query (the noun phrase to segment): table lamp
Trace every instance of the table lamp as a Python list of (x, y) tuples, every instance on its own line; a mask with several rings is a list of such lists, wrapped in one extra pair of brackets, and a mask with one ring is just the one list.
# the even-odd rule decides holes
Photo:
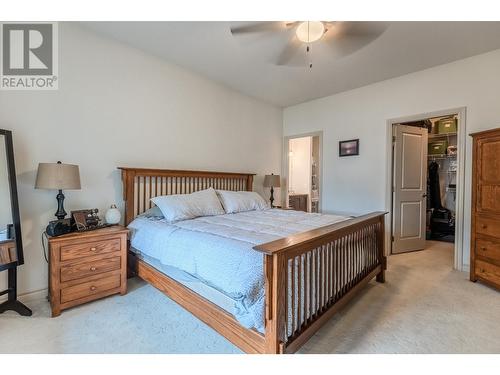
[(270, 175), (265, 175), (264, 183), (264, 187), (270, 187), (270, 200), (271, 208), (274, 208), (273, 202), (274, 200), (274, 195), (273, 197), (274, 191), (274, 187), (280, 187), (280, 177), (281, 176), (272, 174)]
[(35, 187), (35, 189), (40, 189), (57, 190), (59, 191), (57, 195), (58, 209), (55, 215), (59, 220), (65, 219), (66, 213), (64, 209), (64, 197), (63, 190), (77, 190), (81, 189), (80, 177), (79, 172), (79, 168), (77, 165), (65, 164), (59, 161), (56, 163), (39, 163)]

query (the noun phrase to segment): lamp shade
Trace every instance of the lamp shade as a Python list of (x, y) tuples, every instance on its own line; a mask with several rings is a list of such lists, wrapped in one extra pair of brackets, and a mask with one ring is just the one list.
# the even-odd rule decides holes
[(280, 187), (280, 177), (281, 176), (272, 174), (270, 175), (265, 175), (264, 183), (264, 187)]
[(65, 164), (60, 162), (56, 163), (39, 163), (35, 187), (37, 189), (64, 190), (77, 190), (81, 189), (80, 177), (79, 172), (79, 168), (77, 165)]

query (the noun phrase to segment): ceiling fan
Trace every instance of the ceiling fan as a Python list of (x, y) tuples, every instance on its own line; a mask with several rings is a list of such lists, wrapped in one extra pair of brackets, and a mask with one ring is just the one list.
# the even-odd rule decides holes
[(334, 21), (301, 21), (285, 22), (273, 21), (271, 22), (257, 22), (234, 25), (230, 28), (232, 35), (239, 37), (251, 35), (258, 35), (263, 37), (272, 36), (281, 36), (279, 49), (272, 59), (276, 65), (296, 65), (297, 55), (302, 54), (308, 66), (312, 69), (312, 59), (311, 52), (313, 44), (317, 46), (326, 47), (333, 58), (340, 58), (351, 54), (367, 45), (380, 36), (389, 25), (384, 22), (368, 22), (352, 21), (348, 22)]

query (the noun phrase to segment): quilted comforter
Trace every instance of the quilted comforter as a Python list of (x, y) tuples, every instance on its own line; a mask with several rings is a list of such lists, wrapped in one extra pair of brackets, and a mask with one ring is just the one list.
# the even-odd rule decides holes
[(235, 302), (235, 316), (243, 326), (263, 331), (265, 298), (264, 293), (263, 254), (253, 250), (254, 246), (294, 234), (349, 219), (342, 216), (309, 213), (287, 210), (267, 209), (260, 211), (255, 211), (204, 217), (169, 224), (162, 217), (140, 216), (130, 223), (132, 247), (144, 254), (157, 260), (165, 265), (175, 267), (190, 274), (206, 284), (231, 297)]

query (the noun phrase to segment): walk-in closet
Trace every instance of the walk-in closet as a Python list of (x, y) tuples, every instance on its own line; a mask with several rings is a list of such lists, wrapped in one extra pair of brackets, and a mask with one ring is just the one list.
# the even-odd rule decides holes
[(457, 117), (455, 116), (433, 118), (428, 120), (427, 124), (430, 131), (428, 135), (428, 158), (427, 189), (427, 206), (426, 235), (427, 239), (450, 242), (454, 242), (455, 234), (456, 195), (457, 177)]
[(457, 196), (457, 175), (459, 170), (458, 157), (460, 151), (458, 147), (459, 122), (456, 113), (444, 116), (432, 117), (416, 121), (394, 123), (392, 127), (393, 132), (392, 185), (392, 234), (391, 253), (395, 254), (419, 250), (423, 250), (436, 245), (434, 241), (455, 243)]

